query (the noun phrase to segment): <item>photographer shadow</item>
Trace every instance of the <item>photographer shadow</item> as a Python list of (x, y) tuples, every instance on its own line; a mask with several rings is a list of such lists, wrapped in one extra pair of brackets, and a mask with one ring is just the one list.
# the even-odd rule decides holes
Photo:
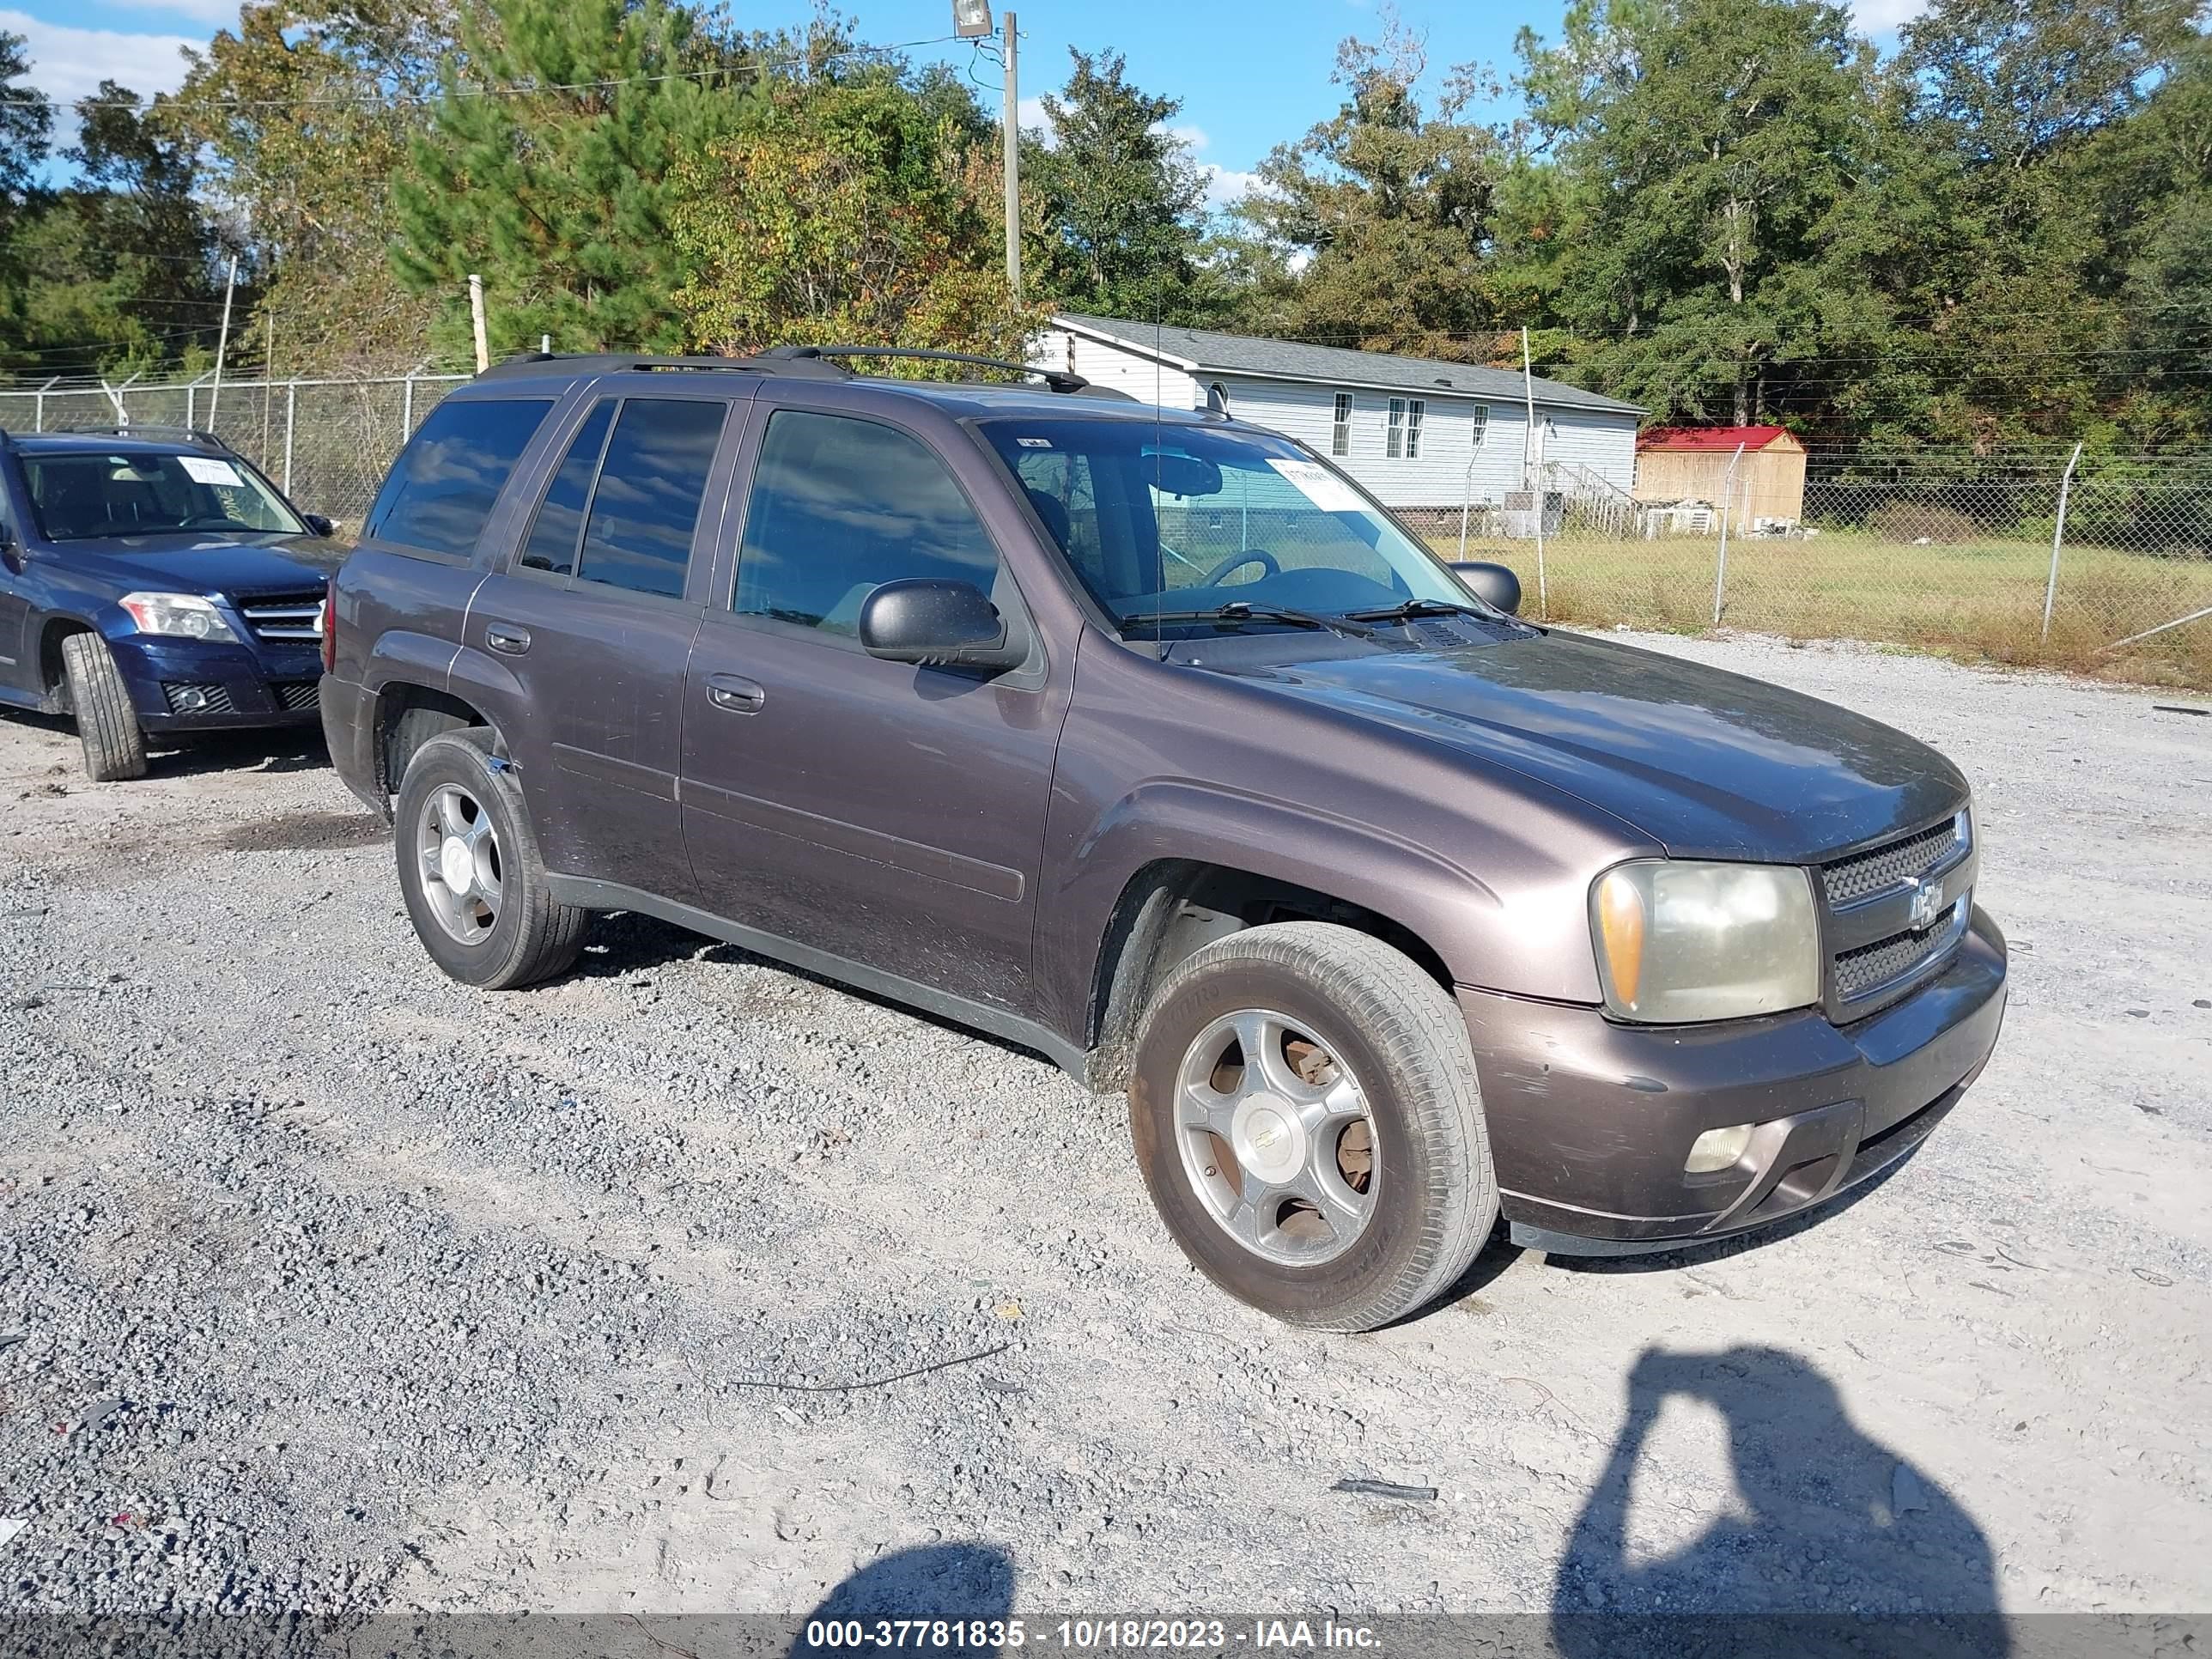
[[(1628, 1378), (1626, 1421), (1577, 1522), (1554, 1579), (1553, 1645), (1566, 1659), (1614, 1659), (1624, 1655), (1771, 1652), (1804, 1656), (1882, 1654), (1911, 1659), (1997, 1659), (2012, 1650), (2009, 1632), (1997, 1608), (1993, 1558), (1986, 1539), (1966, 1511), (1934, 1481), (1854, 1426), (1832, 1382), (1802, 1358), (1772, 1348), (1741, 1346), (1716, 1355), (1644, 1351)], [(1637, 1467), (1663, 1406), (1675, 1397), (1707, 1403), (1724, 1417), (1739, 1507), (1711, 1520), (1692, 1542), (1651, 1559), (1632, 1556), (1628, 1509)]]
[[(900, 1550), (876, 1559), (837, 1583), (806, 1616), (787, 1659), (850, 1659), (852, 1646), (840, 1643), (809, 1641), (809, 1628), (855, 1620), (866, 1627), (880, 1620), (926, 1619), (947, 1623), (952, 1640), (915, 1644), (933, 1656), (968, 1656), (969, 1659), (997, 1659), (1003, 1647), (989, 1636), (1002, 1632), (1012, 1614), (1015, 1575), (1013, 1563), (1004, 1552), (985, 1544), (945, 1544)], [(1006, 1648), (1022, 1645), (1017, 1636), (1004, 1642)]]

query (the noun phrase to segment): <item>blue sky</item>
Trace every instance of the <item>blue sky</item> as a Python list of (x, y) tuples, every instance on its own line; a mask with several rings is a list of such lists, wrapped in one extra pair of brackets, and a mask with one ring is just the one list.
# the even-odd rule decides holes
[[(1022, 88), (1035, 119), (1033, 96), (1065, 81), (1067, 46), (1123, 51), (1137, 84), (1185, 101), (1179, 118), (1200, 162), (1216, 172), (1216, 193), (1227, 198), (1274, 143), (1294, 137), (1334, 111), (1339, 95), (1329, 82), (1337, 43), (1348, 33), (1376, 36), (1381, 24), (1372, 0), (1121, 0), (1112, 5), (1060, 3), (1018, 14), (1022, 39)], [(27, 36), (34, 66), (31, 79), (62, 104), (83, 95), (107, 75), (143, 93), (173, 88), (181, 76), (179, 46), (199, 43), (237, 16), (237, 0), (161, 0), (161, 3), (129, 3), (125, 0), (0, 0), (0, 29)], [(1427, 34), (1433, 68), (1473, 60), (1510, 70), (1513, 35), (1523, 22), (1555, 35), (1563, 0), (1528, 0), (1510, 9), (1471, 0), (1400, 0), (1401, 17)], [(866, 40), (874, 44), (919, 40), (951, 33), (951, 0), (846, 0)], [(1856, 15), (1883, 40), (1919, 0), (1854, 0)], [(771, 9), (738, 3), (733, 9), (742, 21), (764, 27), (805, 17), (805, 0)], [(973, 53), (963, 46), (916, 52), (968, 65)], [(996, 65), (975, 62), (976, 77), (995, 87)]]

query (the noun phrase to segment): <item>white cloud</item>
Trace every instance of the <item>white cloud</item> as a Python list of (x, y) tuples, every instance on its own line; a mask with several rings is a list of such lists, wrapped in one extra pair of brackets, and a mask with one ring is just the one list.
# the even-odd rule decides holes
[(204, 39), (75, 27), (50, 23), (16, 11), (0, 9), (0, 30), (24, 37), (30, 69), (24, 82), (47, 94), (64, 124), (69, 105), (94, 94), (103, 79), (112, 79), (143, 96), (178, 88), (187, 67), (179, 55), (182, 48), (204, 46)]
[(1927, 0), (1851, 0), (1851, 9), (1854, 20), (1860, 29), (1869, 35), (1881, 35), (1893, 32), (1920, 15), (1926, 8)]
[(1165, 128), (1166, 135), (1179, 141), (1194, 152), (1202, 151), (1210, 146), (1210, 137), (1204, 129), (1194, 124), (1184, 124)]
[(1044, 128), (1048, 133), (1052, 126), (1041, 96), (1033, 96), (1019, 100), (1018, 106), (1018, 122), (1023, 129)]
[(1217, 210), (1225, 209), (1249, 192), (1262, 191), (1265, 187), (1257, 172), (1231, 170), (1212, 163), (1200, 163), (1199, 168), (1205, 184), (1206, 207)]

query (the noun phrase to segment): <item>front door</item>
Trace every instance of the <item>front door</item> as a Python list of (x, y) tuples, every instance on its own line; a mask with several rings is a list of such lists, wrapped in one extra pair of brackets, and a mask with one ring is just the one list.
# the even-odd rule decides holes
[[(687, 675), (682, 792), (685, 837), (706, 908), (844, 961), (992, 1007), (1026, 1014), (1037, 872), (1054, 753), (1067, 702), (1068, 663), (1048, 661), (998, 551), (951, 467), (921, 436), (878, 420), (787, 404), (768, 413), (746, 502), (733, 589), (708, 607)], [(1032, 651), (1024, 668), (996, 678), (878, 660), (862, 651), (854, 631), (860, 602), (876, 584), (904, 578), (955, 578), (983, 587)]]
[(552, 870), (688, 902), (693, 890), (676, 799), (684, 712), (684, 667), (699, 627), (708, 555), (692, 552), (712, 548), (715, 526), (702, 524), (715, 471), (731, 405), (726, 398), (660, 393), (647, 397), (604, 396), (582, 411), (510, 563), (483, 583), (469, 611), (468, 643), (507, 667), (533, 717), (518, 723), (514, 757), (544, 857)]
[(42, 691), (36, 643), (27, 637), (31, 607), (25, 588), (30, 573), (20, 532), (6, 510), (4, 486), (0, 486), (0, 688), (16, 692)]

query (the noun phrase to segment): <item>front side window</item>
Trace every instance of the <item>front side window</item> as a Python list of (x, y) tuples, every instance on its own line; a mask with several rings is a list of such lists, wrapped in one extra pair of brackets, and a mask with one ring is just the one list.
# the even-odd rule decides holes
[(1104, 610), (1127, 626), (1152, 611), (1202, 610), (1244, 600), (1329, 613), (1387, 606), (1415, 598), (1467, 605), (1469, 595), (1433, 556), (1407, 536), (1340, 475), (1287, 441), (1247, 431), (1107, 418), (988, 420), (979, 428), (1018, 482), (1053, 503), (1038, 513), (1072, 568)]
[(1347, 392), (1340, 392), (1334, 394), (1332, 430), (1331, 453), (1339, 458), (1348, 456), (1351, 449), (1351, 437), (1353, 407), (1353, 395)]
[(79, 452), (26, 453), (22, 461), (35, 519), (43, 538), (52, 542), (193, 532), (301, 535), (306, 527), (249, 467), (227, 458), (208, 454)]
[[(733, 599), (734, 611), (842, 636), (855, 636), (860, 605), (877, 585), (899, 579), (963, 580), (990, 592), (999, 564), (995, 547), (945, 464), (920, 441), (890, 426), (862, 419), (787, 410), (774, 413), (766, 429), (748, 504)], [(1051, 484), (1074, 490), (1066, 474), (1055, 479), (1038, 477), (1031, 501), (1053, 501)]]
[(1386, 444), (1386, 456), (1389, 459), (1401, 459), (1404, 453), (1405, 425), (1407, 403), (1402, 398), (1394, 398), (1389, 400)]
[(1425, 405), (1424, 400), (1413, 399), (1407, 404), (1406, 434), (1406, 459), (1419, 459)]
[(364, 523), (364, 537), (462, 558), (470, 557), (508, 478), (552, 406), (550, 400), (460, 398), (446, 400), (430, 413), (393, 466)]
[(655, 595), (680, 598), (684, 591), (693, 538), (728, 405), (720, 399), (623, 399), (599, 465), (578, 559), (577, 580)]

